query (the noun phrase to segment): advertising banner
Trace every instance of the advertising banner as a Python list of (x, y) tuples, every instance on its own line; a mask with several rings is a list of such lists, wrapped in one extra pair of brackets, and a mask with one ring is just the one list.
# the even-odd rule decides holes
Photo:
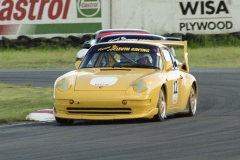
[(103, 28), (109, 28), (109, 13), (110, 7), (108, 1), (94, 0), (0, 0), (0, 36), (15, 37), (18, 35), (29, 35), (37, 37), (44, 35), (45, 37), (47, 36), (62, 35), (92, 33)]
[(111, 28), (116, 29), (142, 29), (147, 30), (152, 33), (161, 35), (167, 33), (179, 33), (184, 34), (188, 33), (197, 34), (220, 34), (236, 32), (240, 32), (240, 24), (238, 10), (240, 7), (240, 0), (0, 0), (0, 39), (2, 36), (11, 38), (15, 38), (20, 35), (24, 35), (32, 37), (50, 37), (57, 36), (80, 35), (90, 33), (94, 33), (98, 30)]
[[(147, 0), (138, 0), (136, 4), (131, 1), (125, 0), (118, 0), (113, 2), (113, 10), (117, 11), (113, 13), (112, 24), (113, 28), (117, 28), (121, 27), (126, 28), (142, 28), (148, 30), (152, 33), (160, 34), (169, 33), (180, 33), (184, 34), (188, 33), (199, 34), (220, 34), (234, 32), (239, 32), (240, 30), (239, 12), (240, 4), (240, 0)], [(119, 8), (120, 5), (124, 9)], [(125, 17), (120, 19), (117, 17)]]

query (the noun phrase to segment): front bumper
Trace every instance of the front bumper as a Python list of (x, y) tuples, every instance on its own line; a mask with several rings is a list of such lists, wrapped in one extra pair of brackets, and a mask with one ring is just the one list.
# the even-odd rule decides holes
[[(62, 95), (55, 95), (54, 102), (54, 113), (55, 117), (62, 118), (80, 120), (107, 120), (128, 119), (143, 118), (150, 119), (154, 117), (158, 113), (157, 104), (158, 99), (158, 95), (155, 94), (145, 95), (138, 94), (134, 95), (128, 95), (123, 91), (100, 91), (102, 92), (96, 91), (97, 92), (91, 91), (75, 91), (74, 93)], [(123, 101), (127, 102), (125, 105)], [(68, 103), (71, 101), (72, 104)]]

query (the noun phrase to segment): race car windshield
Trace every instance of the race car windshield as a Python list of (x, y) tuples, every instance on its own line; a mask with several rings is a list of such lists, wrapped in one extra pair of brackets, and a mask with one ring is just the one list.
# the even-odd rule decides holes
[(158, 47), (150, 45), (122, 43), (118, 43), (114, 44), (102, 44), (93, 46), (89, 51), (85, 57), (80, 67), (81, 68), (102, 68), (111, 67), (113, 68), (118, 67), (123, 68), (121, 67), (143, 68), (162, 68), (160, 64), (161, 64), (161, 58), (160, 53)]

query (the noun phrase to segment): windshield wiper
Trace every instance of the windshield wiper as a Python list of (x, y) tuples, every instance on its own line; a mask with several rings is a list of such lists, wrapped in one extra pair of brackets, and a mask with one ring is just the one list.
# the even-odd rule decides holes
[(123, 66), (119, 63), (115, 63), (112, 67), (112, 68), (117, 67), (123, 68), (121, 67)]

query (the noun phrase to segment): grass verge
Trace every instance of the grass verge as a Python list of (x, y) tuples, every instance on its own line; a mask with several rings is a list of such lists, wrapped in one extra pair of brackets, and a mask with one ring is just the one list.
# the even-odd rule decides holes
[[(189, 66), (192, 68), (240, 68), (240, 48), (238, 47), (211, 47), (207, 48), (188, 48), (188, 53)], [(182, 62), (183, 59), (182, 56), (178, 56), (183, 54), (178, 54), (178, 50), (176, 50), (177, 54), (177, 59)]]
[(53, 99), (52, 97), (53, 93), (53, 89), (51, 88), (45, 88), (33, 87), (30, 85), (21, 86), (15, 85), (9, 85), (0, 83), (0, 123), (10, 122), (23, 121), (24, 121), (27, 115), (33, 111), (40, 109), (45, 109), (54, 107), (53, 106)]
[[(75, 61), (76, 59), (76, 55), (80, 48), (72, 48), (74, 47), (66, 49), (62, 48), (52, 49), (47, 49), (33, 50), (35, 49), (17, 50), (9, 49), (0, 51), (0, 69), (17, 69), (23, 68), (27, 69), (38, 68), (74, 68)], [(240, 68), (240, 48), (236, 46), (227, 46), (223, 47), (217, 46), (219, 47), (209, 47), (201, 48), (203, 47), (193, 48), (188, 48), (189, 57), (189, 63), (190, 67), (207, 68)], [(182, 53), (177, 54), (177, 59), (182, 62)], [(175, 50), (177, 53), (178, 51), (176, 48)]]
[(8, 69), (29, 68), (72, 68), (74, 65), (76, 59), (76, 55), (80, 48), (76, 48), (72, 47), (67, 49), (63, 48), (51, 49), (34, 49), (14, 50), (15, 49), (0, 50), (0, 69)]

